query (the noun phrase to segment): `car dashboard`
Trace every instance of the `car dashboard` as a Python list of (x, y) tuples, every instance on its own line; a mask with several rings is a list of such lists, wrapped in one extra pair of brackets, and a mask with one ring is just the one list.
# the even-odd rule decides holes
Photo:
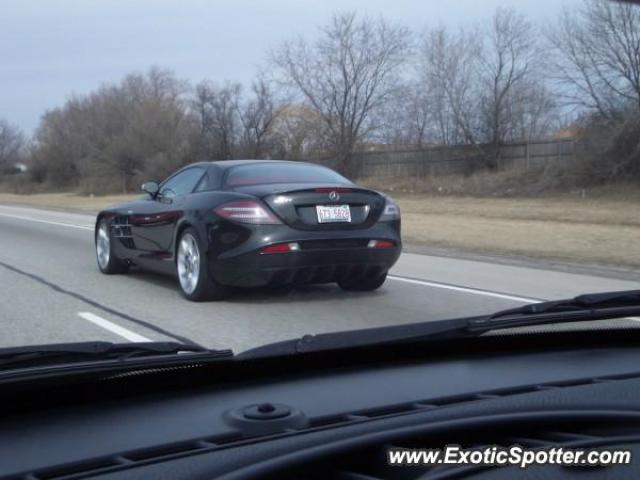
[[(602, 469), (537, 466), (526, 469), (440, 466), (430, 467), (390, 467), (385, 460), (387, 448), (439, 448), (455, 442), (470, 448), (480, 445), (567, 446), (623, 446), (640, 455), (640, 348), (626, 344), (599, 346), (595, 341), (583, 346), (554, 346), (534, 349), (535, 342), (509, 353), (493, 349), (469, 349), (445, 355), (415, 355), (347, 365), (326, 355), (324, 365), (306, 369), (301, 361), (279, 358), (277, 364), (250, 379), (228, 372), (202, 381), (214, 373), (198, 365), (161, 369), (135, 370), (123, 374), (105, 375), (89, 384), (66, 386), (48, 398), (35, 396), (25, 403), (8, 405), (0, 425), (0, 478), (39, 479), (97, 478), (115, 480), (150, 478), (192, 479), (305, 478), (339, 479), (557, 478), (636, 477), (640, 474), (639, 463)], [(144, 392), (133, 392), (128, 386), (149, 382), (151, 377), (157, 386)], [(181, 383), (161, 382), (167, 376), (182, 377)]]

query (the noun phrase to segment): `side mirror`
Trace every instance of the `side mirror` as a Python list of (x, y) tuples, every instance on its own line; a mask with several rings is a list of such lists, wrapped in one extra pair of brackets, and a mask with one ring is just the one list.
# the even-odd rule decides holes
[(144, 192), (148, 193), (151, 197), (155, 199), (159, 192), (159, 187), (158, 183), (151, 181), (153, 182), (145, 182), (141, 187)]

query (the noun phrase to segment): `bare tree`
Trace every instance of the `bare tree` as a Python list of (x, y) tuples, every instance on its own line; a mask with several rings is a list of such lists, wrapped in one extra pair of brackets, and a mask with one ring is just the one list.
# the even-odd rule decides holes
[(267, 143), (272, 132), (274, 122), (280, 112), (279, 106), (275, 100), (271, 86), (263, 77), (259, 77), (252, 85), (252, 93), (253, 97), (242, 105), (238, 107), (239, 118), (242, 125), (242, 146), (248, 158), (263, 158), (267, 153)]
[(309, 159), (313, 155), (320, 155), (327, 150), (324, 142), (326, 138), (324, 122), (316, 110), (304, 104), (285, 104), (279, 107), (271, 127), (272, 147), (275, 154), (280, 157), (293, 160)]
[(475, 31), (468, 32), (462, 29), (456, 34), (451, 34), (444, 26), (424, 33), (419, 60), (419, 76), (427, 94), (427, 98), (430, 103), (439, 142), (445, 144), (463, 143), (474, 144), (478, 142), (478, 95), (477, 63), (481, 50), (480, 35)]
[(180, 79), (175, 76), (174, 72), (169, 69), (153, 66), (148, 71), (145, 78), (142, 79), (145, 86), (146, 97), (160, 100), (179, 102), (181, 97), (188, 91), (188, 83), (184, 80)]
[(554, 94), (535, 80), (531, 82), (520, 82), (513, 87), (507, 106), (506, 116), (509, 120), (506, 135), (506, 141), (531, 141), (547, 137), (562, 124), (560, 112)]
[(504, 142), (532, 138), (549, 133), (555, 113), (555, 106), (544, 83), (540, 78), (542, 59), (534, 28), (524, 17), (509, 9), (497, 9), (489, 27), (485, 29), (461, 29), (455, 34), (442, 27), (424, 32), (418, 64), (418, 79), (424, 90), (423, 99), (428, 120), (424, 132), (440, 144), (467, 144), (475, 146), (479, 158), (485, 167), (496, 169), (498, 145)]
[(84, 147), (80, 145), (74, 133), (76, 124), (75, 115), (71, 113), (70, 104), (78, 100), (72, 99), (67, 102), (67, 107), (48, 111), (43, 115), (35, 135), (35, 147), (31, 158), (30, 173), (33, 179), (39, 182), (46, 182), (55, 188), (65, 187), (76, 183), (79, 177), (76, 162), (84, 153)]
[(640, 8), (629, 3), (613, 2), (602, 0), (588, 0), (581, 8), (565, 11), (557, 25), (548, 31), (547, 36), (555, 52), (555, 66), (558, 78), (565, 88), (564, 97), (569, 103), (595, 111), (603, 117), (611, 119), (630, 105), (636, 108), (640, 107)]
[(400, 85), (389, 101), (373, 113), (373, 122), (378, 127), (370, 136), (369, 140), (374, 140), (379, 143), (398, 146), (405, 145), (411, 147), (420, 147), (432, 140), (431, 105), (422, 86), (414, 81), (408, 81)]
[(202, 158), (222, 160), (234, 158), (238, 134), (238, 108), (240, 100), (241, 86), (236, 83), (229, 83), (222, 87), (216, 85), (208, 81), (203, 81), (196, 86), (194, 99), (192, 103), (192, 109), (196, 116), (199, 133), (197, 151)]
[(273, 56), (274, 61), (284, 75), (285, 79), (297, 89), (308, 103), (320, 114), (326, 126), (329, 140), (338, 159), (339, 169), (347, 175), (357, 175), (357, 168), (352, 160), (354, 150), (359, 140), (377, 127), (370, 122), (372, 111), (384, 105), (397, 86), (399, 70), (405, 62), (409, 45), (409, 33), (406, 28), (394, 25), (382, 19), (374, 20), (369, 18), (357, 19), (355, 13), (335, 14), (328, 26), (322, 29), (320, 38), (313, 45), (302, 39), (285, 43)]
[(583, 110), (581, 130), (584, 134), (586, 148), (582, 173), (587, 183), (640, 178), (640, 78), (640, 10), (638, 6), (627, 3), (589, 0), (580, 8), (570, 13), (565, 11), (559, 22), (548, 32), (548, 37), (555, 52), (555, 65), (566, 102)]
[(84, 190), (94, 193), (117, 190), (127, 191), (138, 186), (142, 178), (160, 179), (177, 167), (193, 159), (190, 142), (192, 125), (183, 98), (184, 84), (170, 72), (152, 68), (147, 74), (131, 74), (117, 85), (105, 86), (86, 96), (69, 99), (63, 107), (45, 113), (36, 134), (33, 154), (34, 178), (57, 187), (79, 186)]
[(535, 68), (540, 66), (540, 51), (535, 41), (536, 35), (532, 24), (523, 16), (510, 9), (498, 8), (493, 17), (491, 27), (486, 33), (486, 43), (479, 58), (479, 76), (481, 84), (481, 112), (486, 141), (496, 147), (507, 140), (513, 129), (513, 110), (524, 107), (524, 97), (527, 93), (527, 87), (533, 87), (535, 78), (539, 73)]
[(3, 171), (9, 171), (16, 167), (14, 165), (20, 161), (22, 151), (25, 145), (25, 140), (24, 136), (18, 127), (0, 118), (0, 173)]

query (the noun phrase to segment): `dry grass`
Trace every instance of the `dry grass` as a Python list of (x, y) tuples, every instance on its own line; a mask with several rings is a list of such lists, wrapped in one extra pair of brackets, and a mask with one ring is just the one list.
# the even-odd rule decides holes
[[(398, 193), (394, 191), (394, 196), (401, 206), (403, 217), (403, 236), (406, 243), (458, 249), (464, 251), (505, 255), (517, 255), (609, 265), (640, 267), (640, 196), (620, 189), (613, 189), (582, 198), (576, 194), (544, 198), (480, 198)], [(15, 203), (53, 208), (95, 211), (112, 204), (134, 198), (138, 195), (115, 195), (88, 197), (70, 193), (58, 193), (23, 195), (0, 193), (0, 203)]]
[(640, 267), (640, 201), (616, 198), (583, 199), (567, 197), (525, 199), (450, 197), (400, 194), (396, 196), (403, 214), (403, 237), (406, 242), (485, 253), (517, 255), (609, 265)]
[(0, 203), (10, 203), (50, 208), (69, 209), (93, 212), (113, 204), (127, 201), (141, 195), (138, 194), (134, 195), (129, 194), (125, 195), (85, 196), (74, 193), (41, 193), (28, 195), (24, 195), (8, 193), (0, 193)]
[(629, 200), (613, 198), (581, 198), (577, 197), (521, 198), (495, 198), (453, 197), (411, 194), (395, 194), (394, 196), (400, 203), (404, 213), (504, 220), (554, 222), (562, 224), (590, 224), (640, 227), (640, 200)]

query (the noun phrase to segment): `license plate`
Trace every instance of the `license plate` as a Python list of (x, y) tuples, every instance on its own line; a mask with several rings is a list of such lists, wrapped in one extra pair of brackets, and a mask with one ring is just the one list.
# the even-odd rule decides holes
[(351, 222), (351, 216), (350, 209), (349, 205), (331, 205), (327, 206), (317, 205), (316, 207), (317, 213), (318, 223)]

